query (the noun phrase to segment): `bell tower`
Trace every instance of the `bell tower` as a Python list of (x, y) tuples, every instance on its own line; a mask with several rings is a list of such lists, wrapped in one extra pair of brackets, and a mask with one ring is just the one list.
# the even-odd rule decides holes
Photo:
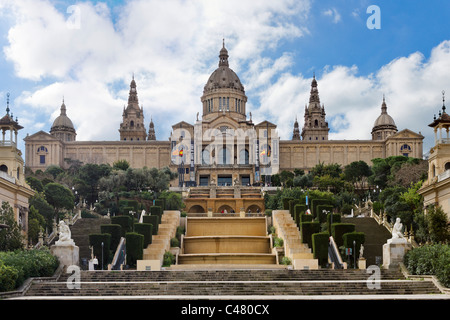
[(301, 135), (303, 140), (313, 141), (317, 141), (328, 140), (328, 134), (329, 130), (328, 123), (325, 119), (325, 113), (324, 106), (320, 104), (320, 100), (318, 91), (317, 86), (317, 82), (314, 75), (311, 85), (309, 105), (305, 106), (304, 125)]
[(123, 120), (119, 127), (120, 137), (120, 141), (146, 141), (147, 134), (144, 123), (144, 118), (143, 107), (139, 107), (139, 104), (136, 87), (136, 83), (133, 75), (133, 78), (130, 84), (130, 88), (128, 101), (128, 105), (123, 111)]

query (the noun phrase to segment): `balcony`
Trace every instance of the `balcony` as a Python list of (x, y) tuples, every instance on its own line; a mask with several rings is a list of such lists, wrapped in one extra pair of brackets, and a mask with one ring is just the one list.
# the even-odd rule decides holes
[(438, 182), (442, 181), (446, 179), (450, 178), (450, 170), (446, 170), (446, 171), (438, 175)]

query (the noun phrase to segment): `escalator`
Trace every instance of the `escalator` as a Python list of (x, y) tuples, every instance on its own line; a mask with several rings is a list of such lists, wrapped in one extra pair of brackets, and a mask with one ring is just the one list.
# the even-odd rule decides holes
[(342, 269), (344, 268), (344, 264), (336, 244), (332, 236), (330, 236), (329, 240), (328, 253), (329, 261), (334, 265), (334, 269)]

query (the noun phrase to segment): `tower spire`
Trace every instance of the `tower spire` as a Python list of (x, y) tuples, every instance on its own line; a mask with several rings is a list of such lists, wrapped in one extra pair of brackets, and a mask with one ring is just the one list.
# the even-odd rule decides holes
[(220, 49), (219, 60), (219, 67), (224, 66), (228, 67), (229, 66), (228, 59), (228, 52), (226, 48), (225, 47), (225, 42), (223, 37), (223, 46), (221, 50)]

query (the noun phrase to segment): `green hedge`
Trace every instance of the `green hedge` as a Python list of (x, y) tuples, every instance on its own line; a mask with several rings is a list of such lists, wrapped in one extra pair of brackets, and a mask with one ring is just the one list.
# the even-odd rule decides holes
[(296, 224), (297, 224), (298, 226), (301, 221), (301, 215), (304, 214), (307, 208), (306, 209), (306, 205), (302, 204), (296, 204), (294, 207), (294, 219)]
[(293, 199), (288, 202), (290, 215), (291, 215), (294, 220), (295, 220), (295, 206), (299, 204), (301, 204), (300, 201), (300, 199)]
[(284, 197), (286, 198), (282, 198), (282, 202), (283, 210), (289, 210), (289, 201), (294, 200), (294, 198), (290, 197)]
[(137, 260), (141, 260), (143, 257), (143, 252), (144, 236), (138, 233), (134, 232), (130, 232), (125, 234), (126, 242), (126, 263), (131, 267), (135, 267), (137, 263)]
[(110, 247), (110, 251), (111, 250), (115, 251), (116, 250), (121, 238), (122, 233), (122, 229), (121, 225), (117, 224), (105, 224), (107, 225), (102, 225), (100, 226), (102, 234), (106, 233), (111, 235)]
[(150, 209), (150, 214), (153, 215), (159, 215), (157, 216), (161, 217), (163, 211), (161, 207), (162, 206), (151, 206)]
[(152, 229), (152, 235), (157, 235), (159, 227), (160, 219), (160, 217), (156, 215), (151, 215), (149, 216), (147, 215), (143, 217), (143, 223), (147, 223), (152, 224), (153, 228)]
[(299, 217), (299, 225), (303, 222), (312, 222), (314, 217), (313, 216), (312, 214), (301, 214)]
[[(111, 236), (109, 233), (103, 233), (99, 234), (89, 234), (89, 243), (93, 248), (93, 252), (94, 256), (98, 258), (99, 264), (99, 269), (103, 264), (103, 269), (106, 270), (111, 256), (110, 252)], [(103, 243), (103, 250), (102, 247), (102, 241)], [(103, 262), (102, 259), (102, 253), (103, 255)]]
[(405, 255), (404, 259), (404, 263), (409, 273), (417, 275), (435, 275), (441, 284), (447, 287), (450, 287), (450, 246), (447, 244), (435, 244), (431, 245), (427, 245), (409, 250)]
[(152, 228), (153, 228), (152, 224), (146, 223), (136, 223), (138, 224), (134, 224), (134, 231), (144, 236), (144, 240), (143, 247), (145, 248), (150, 244), (152, 243)]
[(311, 211), (314, 216), (314, 218), (317, 218), (318, 216), (318, 206), (321, 205), (331, 205), (331, 201), (327, 199), (317, 199), (317, 198), (311, 200)]
[(156, 199), (154, 203), (154, 206), (159, 206), (162, 210), (162, 212), (165, 208), (165, 199), (164, 199), (158, 198), (160, 199)]
[(329, 234), (331, 234), (331, 216), (332, 218), (332, 223), (341, 223), (341, 215), (339, 214), (334, 214), (330, 215), (331, 214), (327, 215), (327, 229)]
[[(365, 243), (365, 234), (362, 232), (351, 232), (349, 233), (345, 233), (343, 236), (343, 246), (346, 248), (351, 248), (352, 250), (352, 254), (350, 257), (350, 263), (349, 267), (353, 266), (355, 256), (357, 261), (359, 258), (359, 254), (361, 245)], [(353, 245), (353, 241), (355, 241), (355, 248)]]
[(40, 249), (10, 251), (4, 252), (0, 252), (0, 291), (9, 291), (19, 287), (27, 278), (34, 277), (45, 277), (52, 276), (58, 267), (59, 265), (59, 259), (52, 255), (48, 248), (45, 247)]
[(117, 216), (111, 217), (111, 224), (117, 224), (121, 226), (121, 236), (124, 237), (127, 232), (132, 232), (133, 228), (133, 220), (130, 216), (126, 215), (120, 215), (122, 216)]
[(323, 210), (330, 211), (328, 212), (332, 213), (334, 208), (332, 205), (326, 204), (319, 204), (321, 205), (317, 205), (317, 214), (320, 223), (323, 223), (327, 221), (327, 217), (329, 214), (324, 213)]
[(319, 233), (314, 233), (312, 236), (312, 249), (314, 256), (315, 259), (318, 259), (319, 265), (323, 266), (324, 267), (327, 265), (328, 261), (328, 254), (329, 234), (326, 232), (321, 232)]
[(343, 246), (343, 235), (350, 232), (354, 232), (355, 230), (355, 224), (347, 223), (333, 223), (331, 226), (331, 233), (338, 248), (342, 246)]
[(320, 229), (320, 223), (317, 221), (312, 221), (310, 222), (302, 222), (300, 225), (300, 230), (302, 241), (302, 243), (307, 243), (310, 248), (312, 248), (312, 235), (315, 233), (319, 233)]

